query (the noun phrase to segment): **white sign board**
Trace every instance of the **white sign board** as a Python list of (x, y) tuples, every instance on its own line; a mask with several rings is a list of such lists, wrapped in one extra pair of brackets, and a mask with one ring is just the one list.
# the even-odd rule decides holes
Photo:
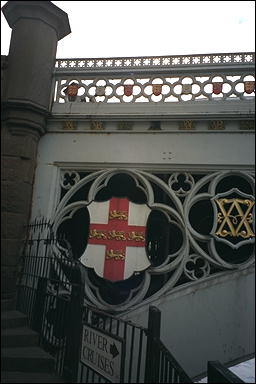
[(83, 325), (83, 331), (81, 353), (81, 362), (90, 367), (101, 375), (109, 380), (114, 383), (121, 383), (121, 379), (123, 355), (123, 340), (116, 336), (108, 335), (103, 331), (97, 330), (89, 326)]

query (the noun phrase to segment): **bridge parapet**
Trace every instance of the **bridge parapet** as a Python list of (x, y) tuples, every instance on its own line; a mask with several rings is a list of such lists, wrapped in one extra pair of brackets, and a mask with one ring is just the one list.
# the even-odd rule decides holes
[(81, 116), (90, 114), (113, 119), (122, 117), (131, 118), (145, 118), (145, 115), (165, 119), (179, 118), (184, 116), (197, 117), (206, 111), (210, 117), (222, 114), (228, 117), (240, 114), (250, 116), (253, 109), (255, 94), (255, 77), (254, 73), (255, 53), (229, 53), (225, 54), (192, 55), (151, 57), (105, 58), (89, 59), (57, 59), (54, 76), (52, 113), (56, 115), (69, 113)]

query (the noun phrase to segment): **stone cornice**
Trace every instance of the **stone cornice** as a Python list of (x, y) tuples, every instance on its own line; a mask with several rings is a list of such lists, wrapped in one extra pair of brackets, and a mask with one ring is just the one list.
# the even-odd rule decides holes
[(29, 101), (11, 100), (2, 103), (3, 119), (6, 123), (13, 134), (17, 134), (22, 135), (28, 131), (33, 132), (36, 136), (40, 136), (44, 134), (46, 130), (46, 119), (49, 115), (48, 110)]
[(8, 1), (2, 8), (3, 13), (10, 27), (13, 28), (17, 21), (23, 18), (40, 20), (55, 29), (59, 41), (71, 32), (67, 13), (62, 10), (49, 1)]

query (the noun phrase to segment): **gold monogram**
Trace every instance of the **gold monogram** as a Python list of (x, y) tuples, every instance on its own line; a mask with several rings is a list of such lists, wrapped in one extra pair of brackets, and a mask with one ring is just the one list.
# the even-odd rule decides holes
[(125, 253), (122, 251), (118, 251), (120, 250), (115, 251), (112, 249), (106, 252), (106, 259), (107, 259), (124, 260), (125, 258)]
[(91, 125), (90, 126), (91, 130), (102, 130), (106, 129), (104, 127), (104, 123), (100, 121), (91, 121)]
[(193, 130), (195, 127), (195, 122), (191, 120), (184, 120), (186, 121), (181, 121), (179, 124), (179, 128), (183, 130)]
[(63, 122), (63, 129), (66, 130), (76, 130), (77, 128), (77, 123), (73, 121), (67, 121)]
[(255, 121), (253, 120), (242, 120), (244, 121), (240, 121), (240, 129), (245, 130), (254, 130), (255, 128)]
[[(244, 200), (240, 199), (229, 199), (223, 198), (215, 200), (215, 201), (220, 210), (220, 211), (217, 215), (217, 221), (220, 225), (216, 233), (217, 236), (224, 237), (228, 236), (237, 237), (241, 237), (245, 239), (255, 236), (250, 225), (252, 223), (253, 219), (251, 211), (254, 205), (254, 201), (247, 199)], [(225, 205), (230, 205), (227, 211)], [(245, 208), (245, 212), (243, 211), (242, 206), (246, 207)]]
[(124, 211), (118, 211), (115, 210), (111, 211), (109, 215), (109, 219), (115, 219), (124, 220), (128, 220), (128, 213)]
[(212, 130), (224, 130), (225, 128), (224, 121), (218, 120), (214, 120), (216, 121), (211, 121), (209, 124), (209, 129)]

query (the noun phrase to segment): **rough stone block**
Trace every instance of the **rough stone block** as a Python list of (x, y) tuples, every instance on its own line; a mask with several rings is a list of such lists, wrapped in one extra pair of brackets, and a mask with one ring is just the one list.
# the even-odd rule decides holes
[(15, 267), (2, 267), (1, 270), (1, 298), (5, 300), (10, 298), (15, 295), (16, 290), (17, 272), (17, 268)]
[(28, 160), (22, 159), (19, 157), (2, 156), (1, 169), (1, 179), (4, 181), (10, 181), (14, 182), (15, 180), (19, 182), (20, 181), (31, 184), (33, 184), (34, 173), (35, 165), (35, 161), (33, 160)]
[(22, 251), (23, 246), (23, 242), (19, 240), (15, 239), (2, 239), (1, 244), (1, 265), (4, 266), (10, 266), (14, 267), (15, 266), (20, 262), (20, 258)]
[(26, 229), (25, 226), (27, 218), (22, 214), (20, 213), (2, 212), (1, 215), (2, 238), (3, 239), (21, 239), (24, 237)]
[(1, 134), (1, 151), (2, 155), (13, 156), (19, 157), (25, 159), (36, 159), (38, 141), (35, 136), (28, 131), (28, 135), (17, 135), (11, 134), (6, 126), (3, 126)]
[(32, 185), (25, 183), (21, 182), (21, 183), (7, 181), (3, 181), (1, 187), (2, 194), (1, 203), (1, 210), (7, 212), (25, 214), (23, 215), (28, 216), (31, 205)]

